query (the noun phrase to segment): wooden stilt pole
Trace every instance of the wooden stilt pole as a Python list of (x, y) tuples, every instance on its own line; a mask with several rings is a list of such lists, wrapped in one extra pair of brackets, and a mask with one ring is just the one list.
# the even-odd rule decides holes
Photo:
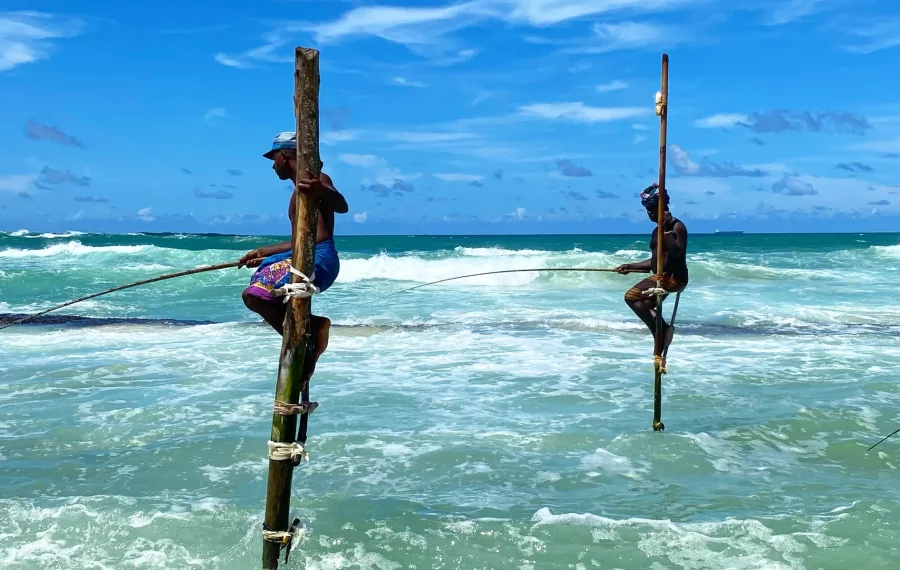
[[(659, 176), (658, 180), (659, 204), (658, 208), (657, 259), (656, 275), (661, 278), (663, 274), (664, 264), (664, 222), (667, 191), (665, 185), (666, 165), (667, 126), (668, 84), (668, 55), (664, 53), (662, 59), (661, 90), (657, 98), (656, 107), (656, 113), (660, 118)], [(654, 344), (654, 360), (655, 366), (653, 431), (661, 431), (666, 428), (661, 420), (662, 390), (661, 382), (664, 371), (664, 365), (662, 325), (663, 320), (662, 309), (662, 296), (656, 296), (656, 332)], [(656, 287), (663, 286), (660, 281)]]
[[(295, 51), (295, 80), (294, 103), (296, 119), (298, 179), (305, 178), (307, 172), (317, 178), (320, 174), (322, 165), (319, 154), (319, 51), (298, 46)], [(275, 396), (276, 403), (298, 404), (301, 394), (308, 395), (308, 379), (305, 372), (310, 335), (311, 298), (292, 298), (285, 317), (283, 340)], [(270, 458), (268, 477), (264, 531), (290, 532), (292, 527), (289, 515), (291, 488), (294, 460), (275, 460)], [(314, 254), (318, 212), (318, 202), (300, 193), (297, 198), (293, 234), (292, 265), (306, 275), (311, 277), (314, 267)], [(271, 442), (291, 444), (296, 441), (297, 415), (282, 415), (275, 413), (272, 420)], [(277, 569), (280, 550), (291, 540), (287, 536), (281, 542), (264, 536), (262, 561), (264, 570)], [(292, 275), (292, 283), (298, 282), (298, 276)]]

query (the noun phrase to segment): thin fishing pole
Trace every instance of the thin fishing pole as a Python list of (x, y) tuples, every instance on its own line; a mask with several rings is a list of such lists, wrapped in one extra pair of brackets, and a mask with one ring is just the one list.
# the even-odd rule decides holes
[(875, 447), (885, 441), (889, 438), (898, 433), (900, 433), (900, 428), (899, 428), (887, 436), (886, 436), (878, 442), (869, 448), (868, 447), (867, 452), (872, 450)]
[(523, 269), (501, 270), (471, 274), (443, 279), (431, 282), (400, 290), (375, 300), (374, 302), (380, 301), (398, 294), (410, 291), (427, 286), (460, 279), (489, 275), (523, 272), (616, 272), (617, 270), (613, 268), (534, 268), (532, 269)]
[(0, 330), (30, 321), (38, 317), (65, 307), (87, 300), (111, 293), (138, 286), (173, 278), (211, 271), (234, 267), (238, 266), (241, 262), (235, 261), (233, 262), (210, 266), (202, 266), (193, 269), (165, 275), (128, 284), (78, 298), (42, 311), (28, 316), (8, 324), (0, 326)]

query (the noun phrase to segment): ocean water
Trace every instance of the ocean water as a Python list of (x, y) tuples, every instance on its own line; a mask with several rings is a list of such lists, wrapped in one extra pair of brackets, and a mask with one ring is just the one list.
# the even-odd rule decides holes
[[(381, 300), (388, 293), (436, 279), (493, 269), (612, 266), (646, 257), (650, 227), (644, 236), (423, 237), (338, 237), (343, 269), (334, 287), (313, 300), (314, 311), (334, 320), (331, 340), (310, 387), (321, 407), (310, 417), (309, 461), (294, 471), (293, 504), (306, 527), (286, 567), (316, 569), (825, 569), (900, 568), (900, 435), (866, 454), (867, 447), (900, 425), (900, 303), (900, 234), (691, 236), (689, 259), (692, 280), (681, 301), (663, 394), (664, 433), (652, 433), (652, 341), (621, 299), (638, 275), (520, 272), (438, 284)], [(171, 280), (94, 299), (59, 312), (86, 318), (24, 325), (0, 331), (0, 569), (167, 568), (242, 569), (259, 568), (271, 409), (280, 338), (245, 309), (239, 297), (251, 271), (231, 269)], [(0, 235), (0, 314), (29, 313), (92, 292), (156, 275), (235, 259), (250, 249), (282, 238), (180, 235), (35, 234), (23, 231)]]

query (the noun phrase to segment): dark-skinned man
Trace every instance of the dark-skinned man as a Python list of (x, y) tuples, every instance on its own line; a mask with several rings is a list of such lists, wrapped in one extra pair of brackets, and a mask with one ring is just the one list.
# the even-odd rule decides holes
[[(349, 209), (346, 200), (335, 187), (330, 177), (322, 171), (318, 179), (308, 176), (297, 181), (297, 138), (295, 132), (283, 132), (276, 136), (270, 150), (262, 156), (272, 161), (272, 168), (280, 180), (292, 180), (296, 185), (289, 202), (288, 216), (292, 228), (290, 241), (252, 250), (240, 259), (240, 266), (257, 267), (248, 286), (242, 293), (242, 299), (248, 308), (258, 314), (281, 335), (287, 306), (282, 297), (275, 293), (290, 282), (291, 257), (296, 228), (295, 220), (298, 192), (319, 201), (319, 212), (316, 232), (315, 262), (312, 283), (321, 293), (328, 289), (338, 277), (340, 266), (339, 257), (333, 239), (335, 213), (347, 213)], [(316, 360), (326, 350), (331, 320), (324, 317), (311, 315), (310, 322)], [(315, 361), (309, 367), (309, 376), (314, 371)]]
[[(647, 325), (654, 337), (654, 346), (656, 354), (663, 355), (673, 339), (674, 326), (667, 323), (662, 318), (662, 339), (656, 337), (656, 298), (645, 293), (653, 288), (661, 287), (668, 293), (661, 298), (665, 299), (669, 294), (683, 291), (688, 283), (688, 271), (686, 259), (688, 232), (684, 224), (669, 212), (669, 198), (666, 192), (664, 210), (663, 276), (658, 285), (657, 275), (642, 280), (626, 292), (625, 301), (638, 317)], [(621, 265), (616, 269), (620, 274), (637, 273), (655, 273), (657, 268), (657, 244), (658, 230), (654, 229), (650, 242), (651, 257), (639, 263)], [(651, 221), (658, 224), (659, 192), (658, 185), (654, 183), (641, 193), (641, 201)]]

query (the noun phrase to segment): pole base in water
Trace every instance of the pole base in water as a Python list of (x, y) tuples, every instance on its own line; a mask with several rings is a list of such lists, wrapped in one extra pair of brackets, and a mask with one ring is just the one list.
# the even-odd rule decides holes
[(653, 431), (656, 432), (660, 431), (664, 431), (665, 427), (665, 425), (660, 421), (654, 421), (653, 424)]

